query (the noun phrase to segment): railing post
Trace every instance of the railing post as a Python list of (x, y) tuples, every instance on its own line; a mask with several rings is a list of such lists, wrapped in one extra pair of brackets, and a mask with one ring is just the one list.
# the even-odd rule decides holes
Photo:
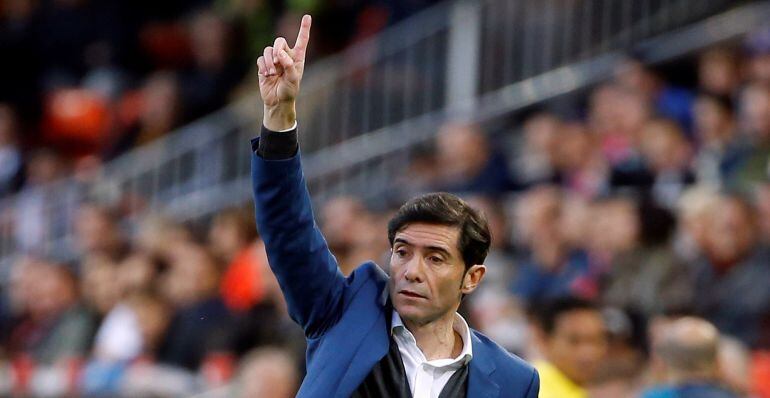
[(468, 106), (472, 105), (478, 94), (481, 47), (481, 8), (484, 1), (459, 1), (454, 5), (450, 15), (450, 22), (448, 44), (446, 83), (446, 105), (451, 108), (459, 105)]

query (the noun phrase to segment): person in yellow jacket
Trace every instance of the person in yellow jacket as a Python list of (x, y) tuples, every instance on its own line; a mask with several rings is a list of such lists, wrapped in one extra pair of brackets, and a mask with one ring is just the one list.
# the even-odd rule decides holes
[(537, 335), (544, 358), (534, 364), (540, 375), (541, 385), (539, 398), (588, 398), (586, 387), (595, 379), (598, 370), (607, 353), (608, 337), (605, 322), (599, 309), (591, 302), (574, 298), (561, 298), (545, 304), (536, 311), (538, 333)]

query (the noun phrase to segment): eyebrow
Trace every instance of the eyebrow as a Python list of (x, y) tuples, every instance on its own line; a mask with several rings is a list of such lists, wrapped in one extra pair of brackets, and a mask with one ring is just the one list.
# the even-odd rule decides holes
[[(447, 257), (447, 258), (451, 258), (452, 256), (450, 252), (446, 249), (442, 247), (438, 246), (430, 245), (431, 246), (426, 246), (424, 247), (430, 251), (433, 251), (441, 253)], [(398, 243), (402, 243), (409, 246), (416, 246), (404, 238), (395, 238), (394, 241), (394, 246)]]

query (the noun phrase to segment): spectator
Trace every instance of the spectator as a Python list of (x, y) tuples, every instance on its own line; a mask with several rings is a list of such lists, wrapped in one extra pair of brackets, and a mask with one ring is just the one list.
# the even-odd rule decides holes
[(76, 208), (77, 192), (76, 187), (69, 185), (54, 186), (52, 183), (63, 177), (65, 170), (65, 161), (55, 152), (48, 149), (40, 149), (33, 152), (29, 158), (27, 170), (27, 188), (18, 196), (15, 212), (15, 219), (17, 227), (15, 231), (17, 243), (22, 251), (30, 252), (59, 251), (54, 255), (63, 255), (67, 248), (45, 246), (50, 236), (62, 236), (72, 223), (72, 218)]
[(148, 76), (139, 92), (127, 95), (122, 106), (122, 118), (123, 128), (115, 131), (106, 144), (104, 158), (112, 159), (134, 147), (146, 144), (166, 134), (178, 126), (182, 120), (181, 95), (177, 75), (169, 71), (159, 71)]
[(194, 15), (188, 23), (188, 32), (193, 61), (193, 66), (182, 71), (180, 81), (182, 97), (184, 101), (185, 120), (193, 120), (212, 112), (225, 105), (230, 92), (246, 73), (248, 65), (233, 52), (233, 34), (231, 26), (221, 17), (212, 11), (204, 10)]
[(555, 178), (556, 166), (558, 159), (558, 151), (561, 144), (559, 131), (562, 126), (562, 122), (555, 115), (547, 113), (539, 113), (525, 120), (523, 128), (523, 145), (517, 156), (516, 179), (524, 184), (551, 181)]
[(698, 86), (701, 91), (716, 96), (730, 98), (735, 94), (740, 83), (740, 78), (738, 58), (734, 52), (726, 48), (713, 48), (702, 53), (698, 58)]
[(320, 223), (330, 249), (337, 258), (340, 268), (344, 275), (349, 275), (359, 263), (354, 262), (352, 256), (356, 246), (356, 242), (363, 223), (368, 219), (368, 212), (363, 204), (358, 198), (347, 196), (339, 196), (328, 201), (321, 210)]
[(725, 186), (743, 159), (748, 149), (747, 143), (738, 136), (736, 124), (734, 117), (734, 107), (730, 97), (703, 93), (696, 98), (693, 111), (694, 115), (694, 134), (699, 146), (694, 164), (698, 182), (719, 186)]
[(561, 220), (562, 194), (558, 188), (542, 186), (526, 193), (520, 203), (518, 212), (523, 243), (532, 250), (521, 260), (512, 288), (512, 293), (525, 303), (531, 303), (546, 299), (586, 293), (579, 288), (578, 283), (589, 274), (588, 260), (584, 252), (569, 247), (560, 229)]
[(541, 383), (540, 398), (579, 398), (588, 397), (587, 388), (597, 381), (598, 371), (607, 351), (608, 345), (606, 325), (601, 313), (593, 303), (573, 298), (563, 298), (535, 308), (537, 337), (544, 359), (536, 362), (535, 366), (540, 374)]
[(74, 231), (76, 244), (82, 257), (86, 257), (90, 255), (101, 255), (112, 261), (117, 261), (124, 257), (128, 248), (118, 225), (119, 217), (113, 210), (105, 206), (91, 203), (81, 205), (75, 217)]
[(61, 364), (65, 361), (84, 357), (90, 345), (95, 326), (93, 318), (79, 305), (74, 275), (62, 265), (44, 261), (34, 261), (17, 265), (24, 267), (23, 272), (31, 274), (25, 279), (31, 283), (30, 291), (26, 293), (24, 306), (25, 312), (14, 327), (9, 338), (8, 347), (12, 356), (21, 355), (31, 356), (35, 363), (47, 365)]
[(436, 142), (439, 173), (436, 190), (494, 195), (507, 191), (510, 187), (510, 178), (507, 167), (507, 162), (501, 154), (495, 151), (487, 136), (480, 126), (466, 123), (450, 123), (441, 127)]
[(770, 282), (767, 266), (770, 262), (770, 253), (759, 241), (756, 210), (751, 204), (737, 196), (724, 196), (719, 199), (710, 215), (704, 239), (704, 257), (697, 265), (695, 277), (696, 283), (696, 296), (695, 307), (700, 314), (711, 321), (725, 334), (735, 336), (751, 347), (767, 345), (767, 332), (764, 326), (770, 314), (770, 290), (762, 288)]
[(687, 89), (670, 85), (662, 80), (639, 59), (629, 58), (619, 64), (615, 72), (615, 81), (622, 87), (640, 94), (647, 101), (651, 104), (654, 111), (660, 116), (674, 120), (686, 131), (690, 131), (692, 124), (691, 106), (695, 96)]
[(596, 148), (599, 142), (596, 136), (589, 133), (584, 125), (573, 121), (563, 126), (557, 137), (558, 144), (556, 150), (555, 161), (558, 172), (557, 178), (565, 189), (584, 198), (589, 199), (605, 193), (608, 187), (608, 172), (609, 166), (601, 151)]
[(752, 83), (742, 90), (740, 99), (741, 103), (740, 122), (742, 130), (751, 144), (751, 149), (745, 156), (744, 161), (737, 170), (734, 184), (737, 188), (747, 192), (751, 190), (752, 185), (762, 180), (768, 173), (770, 154), (770, 83)]
[(655, 357), (660, 361), (665, 372), (668, 386), (653, 387), (643, 393), (642, 398), (686, 398), (690, 397), (737, 398), (736, 394), (720, 386), (718, 377), (719, 369), (718, 359), (719, 343), (719, 333), (715, 327), (706, 321), (698, 318), (685, 317), (675, 321), (664, 330), (659, 340), (655, 342), (653, 348)]
[(690, 168), (691, 151), (689, 144), (680, 128), (672, 122), (664, 120), (653, 120), (644, 125), (640, 135), (641, 141), (640, 150), (650, 175), (650, 181), (637, 181), (642, 186), (649, 184), (649, 188), (656, 202), (668, 208), (672, 208), (686, 186), (695, 182), (695, 175)]
[(670, 245), (675, 225), (675, 219), (671, 213), (647, 201), (638, 205), (621, 199), (616, 199), (606, 211), (616, 212), (612, 223), (617, 226), (608, 231), (608, 236), (626, 236), (612, 250), (611, 265), (601, 289), (603, 293), (603, 303), (639, 312), (647, 316), (655, 314), (690, 308), (693, 298), (693, 283), (686, 265), (674, 253)]
[(223, 337), (228, 335), (227, 328), (231, 321), (227, 307), (218, 295), (218, 290), (220, 273), (214, 258), (203, 248), (193, 243), (179, 243), (172, 248), (172, 255), (168, 269), (163, 277), (162, 291), (167, 301), (176, 309), (160, 359), (164, 362), (192, 370), (197, 368), (204, 356), (211, 350), (226, 349)]

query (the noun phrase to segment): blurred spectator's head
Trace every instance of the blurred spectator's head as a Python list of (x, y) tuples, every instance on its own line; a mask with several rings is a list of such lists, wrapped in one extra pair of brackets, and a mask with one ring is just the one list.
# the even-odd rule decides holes
[(681, 196), (677, 208), (681, 231), (687, 241), (687, 244), (693, 246), (686, 249), (690, 250), (693, 249), (697, 250), (706, 246), (711, 215), (714, 211), (719, 200), (716, 190), (706, 186), (696, 186), (686, 190)]
[(36, 320), (49, 320), (56, 317), (75, 305), (78, 298), (77, 293), (77, 285), (74, 276), (70, 270), (61, 264), (45, 261), (38, 261), (35, 265), (34, 277), (36, 278), (33, 282), (32, 288), (28, 295), (29, 301), (28, 305), (29, 315)]
[(691, 317), (686, 317), (676, 320), (664, 327), (653, 347), (656, 356), (662, 361), (666, 376), (669, 382), (681, 383), (712, 380), (717, 377), (718, 365), (718, 355), (719, 333), (713, 325), (702, 319)]
[(704, 251), (714, 265), (718, 268), (728, 267), (742, 260), (751, 253), (757, 241), (757, 214), (755, 209), (749, 202), (738, 196), (725, 195), (719, 199), (713, 208), (717, 210), (710, 213), (706, 234)]
[(29, 308), (30, 303), (34, 296), (35, 285), (40, 278), (42, 267), (40, 261), (31, 257), (22, 257), (15, 262), (9, 276), (8, 297), (11, 311), (15, 314), (25, 313)]
[(549, 113), (539, 113), (525, 120), (524, 127), (524, 136), (526, 144), (526, 149), (528, 152), (533, 151), (539, 156), (545, 157), (552, 164), (558, 157), (557, 151), (561, 144), (558, 135), (562, 123), (560, 119), (554, 115)]
[(577, 123), (570, 123), (562, 126), (558, 134), (554, 151), (557, 168), (563, 173), (568, 174), (582, 170), (593, 160), (596, 149), (596, 143), (594, 137), (590, 135), (583, 124)]
[(745, 46), (748, 53), (748, 78), (752, 80), (762, 81), (766, 83), (770, 83), (770, 28), (765, 27), (748, 35), (746, 39)]
[(631, 57), (627, 57), (616, 66), (614, 71), (616, 83), (621, 87), (641, 94), (648, 99), (652, 99), (660, 87), (660, 82), (657, 76), (639, 59)]
[(623, 197), (615, 197), (595, 201), (591, 206), (589, 220), (589, 248), (596, 252), (611, 255), (615, 255), (633, 249), (641, 240), (641, 225), (637, 205), (633, 200)]
[(732, 100), (729, 96), (705, 93), (701, 93), (696, 99), (693, 106), (694, 124), (694, 129), (698, 139), (702, 145), (720, 147), (728, 143), (734, 137), (734, 108)]
[(16, 144), (18, 138), (18, 124), (15, 112), (13, 110), (10, 106), (4, 103), (0, 103), (0, 148)]
[(627, 136), (632, 139), (648, 118), (650, 113), (649, 104), (643, 93), (626, 87), (611, 84), (607, 84), (597, 88), (591, 95), (590, 101), (589, 118), (592, 130), (602, 135), (617, 134)]
[(596, 381), (597, 373), (605, 357), (608, 347), (608, 339), (607, 328), (601, 312), (596, 305), (590, 302), (574, 298), (562, 298), (534, 308), (537, 330), (545, 358), (574, 382), (583, 387)]
[(252, 243), (257, 236), (255, 223), (253, 214), (249, 211), (234, 208), (223, 211), (215, 217), (209, 230), (208, 239), (213, 254), (226, 261), (230, 261), (243, 249)]
[(140, 121), (144, 129), (154, 130), (146, 134), (163, 134), (175, 127), (180, 116), (181, 108), (178, 78), (173, 72), (161, 71), (152, 73), (145, 81), (142, 88), (142, 111), (140, 114)]
[(170, 261), (170, 266), (163, 278), (163, 291), (170, 303), (178, 307), (186, 307), (210, 298), (216, 295), (219, 281), (219, 270), (215, 259), (202, 247), (193, 243), (176, 243), (172, 249), (172, 257)]
[(170, 251), (175, 244), (179, 242), (188, 242), (192, 240), (190, 232), (182, 225), (162, 216), (154, 215), (150, 215), (140, 221), (134, 244), (139, 250), (161, 259), (166, 260), (171, 256)]
[(121, 297), (122, 293), (122, 288), (116, 282), (117, 271), (115, 263), (109, 258), (103, 255), (94, 254), (86, 257), (82, 263), (80, 275), (80, 289), (84, 303), (96, 311), (99, 315), (104, 316), (114, 307)]
[(767, 142), (770, 138), (770, 83), (752, 83), (745, 87), (742, 92), (740, 98), (740, 122), (743, 129), (757, 142)]
[(127, 303), (135, 315), (142, 339), (144, 353), (151, 354), (158, 349), (164, 338), (171, 318), (172, 313), (168, 307), (160, 298), (147, 294), (139, 294), (130, 296), (127, 300)]
[(254, 350), (243, 359), (238, 376), (238, 392), (237, 397), (242, 398), (258, 397), (263, 398), (291, 398), (296, 394), (299, 384), (300, 377), (295, 363), (290, 354), (284, 349), (272, 347), (265, 347)]
[(60, 155), (50, 149), (41, 148), (33, 151), (29, 157), (27, 171), (27, 180), (30, 185), (43, 185), (52, 182), (56, 180), (64, 175), (64, 163)]
[(225, 66), (229, 52), (230, 28), (225, 20), (209, 9), (200, 12), (193, 17), (189, 25), (189, 33), (193, 57), (197, 66), (203, 69), (210, 70), (219, 70)]
[(662, 119), (656, 119), (645, 124), (641, 132), (641, 152), (649, 168), (655, 173), (673, 172), (686, 169), (689, 160), (690, 152), (689, 144), (681, 129), (675, 122)]
[(740, 81), (739, 79), (738, 60), (737, 54), (725, 48), (715, 48), (706, 51), (698, 57), (698, 79), (699, 88), (706, 92), (718, 95), (729, 96), (733, 94)]
[(519, 201), (516, 209), (517, 227), (517, 239), (525, 245), (531, 245), (543, 240), (554, 241), (561, 241), (561, 233), (560, 222), (563, 194), (558, 187), (543, 185), (530, 190), (523, 194)]
[(153, 257), (145, 253), (137, 252), (131, 254), (118, 264), (117, 268), (116, 283), (124, 294), (129, 295), (139, 293), (143, 293), (151, 291), (158, 271), (157, 263)]
[(89, 254), (96, 253), (105, 255), (115, 260), (122, 256), (124, 248), (124, 242), (122, 234), (118, 225), (119, 218), (109, 207), (93, 203), (86, 203), (80, 207), (76, 215), (74, 228), (76, 244), (83, 254)]
[(450, 122), (441, 127), (436, 139), (439, 173), (446, 179), (456, 178), (461, 180), (470, 179), (477, 176), (488, 161), (490, 154), (489, 144), (486, 136), (479, 125), (467, 123)]
[(333, 252), (339, 252), (341, 256), (352, 250), (357, 238), (357, 225), (367, 213), (365, 206), (358, 198), (350, 196), (340, 196), (332, 199), (325, 203), (322, 208), (320, 214), (321, 227), (329, 246)]

